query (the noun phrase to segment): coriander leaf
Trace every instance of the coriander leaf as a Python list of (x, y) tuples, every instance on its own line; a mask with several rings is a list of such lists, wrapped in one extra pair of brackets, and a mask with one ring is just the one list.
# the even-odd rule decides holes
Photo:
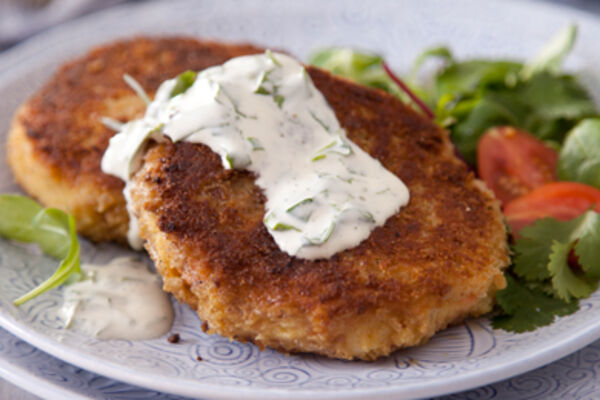
[(497, 301), (504, 314), (496, 316), (492, 319), (492, 326), (496, 329), (503, 329), (508, 331), (520, 333), (527, 331), (532, 331), (538, 327), (547, 325), (553, 322), (556, 316), (562, 316), (571, 314), (578, 309), (578, 301), (573, 301), (568, 303), (560, 299), (555, 298), (544, 293), (542, 289), (533, 285), (524, 284), (519, 282), (509, 275), (506, 275), (507, 287), (496, 294)]
[(531, 281), (538, 280), (543, 280), (550, 277), (550, 273), (547, 266), (550, 261), (551, 249), (552, 245), (556, 241), (563, 243), (572, 243), (575, 239), (572, 237), (580, 222), (581, 216), (571, 221), (559, 221), (552, 218), (546, 218), (535, 221), (534, 223), (521, 229), (519, 233), (520, 237), (516, 241), (514, 247), (515, 255), (514, 260), (514, 272), (519, 276)]
[(571, 247), (571, 243), (561, 243), (555, 240), (551, 248), (550, 261), (548, 264), (548, 269), (552, 277), (552, 284), (558, 297), (568, 302), (575, 298), (585, 298), (595, 291), (597, 285), (589, 279), (584, 276), (577, 276), (572, 270), (567, 261)]
[[(541, 139), (552, 139), (562, 142), (566, 133), (579, 119), (597, 115), (596, 107), (588, 92), (579, 84), (573, 76), (567, 75), (556, 76), (548, 73), (540, 73), (535, 75), (529, 80), (515, 88), (514, 97), (527, 107), (528, 111), (525, 118), (518, 124)], [(559, 126), (560, 130), (548, 129), (548, 124), (560, 119), (570, 121), (568, 125)]]
[(196, 79), (196, 72), (188, 70), (175, 77), (176, 81), (175, 85), (171, 91), (170, 96), (171, 98), (183, 93), (184, 93), (192, 86)]
[(559, 155), (558, 166), (558, 175), (561, 180), (580, 182), (600, 189), (600, 118), (583, 120), (568, 133)]
[[(516, 255), (514, 259), (514, 272), (519, 276), (530, 281), (543, 281), (550, 278), (556, 296), (569, 302), (572, 297), (580, 298), (589, 296), (596, 288), (597, 280), (600, 276), (600, 268), (597, 264), (600, 256), (600, 214), (593, 211), (588, 211), (580, 216), (568, 221), (559, 221), (552, 218), (541, 219), (522, 229), (514, 247)], [(569, 253), (573, 248), (582, 268), (581, 276), (574, 272), (569, 265), (568, 259)]]
[(57, 209), (44, 209), (34, 201), (24, 196), (6, 194), (0, 196), (0, 236), (25, 243), (37, 243), (44, 252), (52, 257), (62, 259), (60, 266), (50, 278), (30, 292), (16, 300), (14, 304), (19, 305), (46, 291), (59, 285), (70, 279), (76, 278), (80, 275), (79, 254), (79, 245), (76, 234), (74, 218)]
[(516, 254), (514, 258), (514, 272), (519, 276), (529, 280), (543, 280), (551, 276), (547, 268), (550, 255), (550, 248), (546, 240), (538, 240), (520, 237), (516, 242), (514, 248)]
[(577, 25), (570, 25), (565, 28), (555, 35), (546, 46), (544, 46), (536, 57), (526, 63), (520, 75), (525, 79), (529, 79), (533, 75), (542, 71), (546, 71), (555, 74), (559, 73), (565, 56), (570, 52), (574, 44), (577, 34)]

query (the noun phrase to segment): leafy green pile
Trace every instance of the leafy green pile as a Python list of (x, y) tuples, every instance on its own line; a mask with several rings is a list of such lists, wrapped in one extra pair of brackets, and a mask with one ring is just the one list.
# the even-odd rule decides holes
[[(521, 128), (544, 140), (556, 145), (562, 142), (566, 132), (584, 118), (598, 115), (595, 105), (587, 92), (573, 76), (561, 72), (560, 67), (564, 58), (572, 48), (576, 35), (576, 26), (570, 26), (561, 32), (532, 60), (526, 63), (503, 60), (478, 60), (456, 61), (448, 48), (438, 47), (425, 51), (416, 61), (412, 71), (407, 80), (412, 87), (435, 111), (436, 122), (450, 130), (453, 141), (468, 162), (475, 164), (477, 143), (482, 134), (489, 128), (500, 125), (509, 125)], [(404, 99), (396, 86), (383, 70), (381, 57), (345, 49), (333, 48), (318, 52), (311, 58), (311, 63), (369, 86), (381, 88)], [(427, 85), (417, 85), (417, 77), (423, 64), (430, 58), (437, 58), (444, 64), (429, 81)]]
[[(525, 63), (507, 60), (487, 60), (483, 59), (456, 61), (447, 47), (439, 47), (428, 50), (418, 57), (410, 74), (406, 79), (412, 89), (434, 109), (436, 123), (450, 131), (452, 140), (468, 162), (474, 165), (478, 141), (485, 131), (494, 126), (505, 125), (515, 126), (531, 133), (559, 150), (558, 175), (563, 180), (580, 182), (600, 189), (600, 119), (594, 102), (575, 77), (560, 71), (563, 60), (573, 47), (577, 31), (576, 26), (569, 26), (552, 39), (535, 58)], [(494, 327), (517, 332), (527, 331), (553, 322), (555, 317), (569, 314), (578, 310), (578, 300), (589, 296), (597, 287), (600, 276), (600, 214), (590, 210), (574, 220), (563, 222), (550, 218), (539, 220), (520, 231), (520, 236), (512, 246), (513, 264), (506, 272), (507, 288), (497, 293), (498, 306), (493, 321)], [(360, 83), (385, 90), (408, 102), (407, 98), (384, 71), (383, 58), (347, 49), (332, 48), (320, 51), (311, 59), (311, 63)], [(417, 84), (424, 63), (433, 58), (442, 64), (425, 85)]]
[(578, 299), (585, 298), (596, 290), (600, 276), (600, 214), (589, 211), (574, 219), (563, 222), (550, 218), (538, 220), (520, 231), (520, 239), (515, 242), (514, 249), (515, 255), (512, 268), (507, 275), (507, 288), (498, 292), (497, 299), (501, 311), (492, 321), (494, 327), (517, 332), (529, 331), (552, 322), (556, 316), (566, 315), (575, 312), (578, 308)]
[(25, 243), (36, 243), (44, 253), (54, 258), (61, 260), (59, 267), (52, 276), (32, 290), (14, 301), (14, 305), (20, 305), (33, 298), (64, 283), (78, 280), (81, 274), (80, 263), (80, 248), (76, 234), (74, 217), (60, 210), (52, 208), (42, 208), (38, 203), (24, 196), (6, 194), (0, 196), (0, 236)]

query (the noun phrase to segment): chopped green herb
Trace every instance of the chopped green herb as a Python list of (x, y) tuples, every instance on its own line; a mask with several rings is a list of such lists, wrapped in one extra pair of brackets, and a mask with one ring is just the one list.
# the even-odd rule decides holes
[(375, 223), (376, 222), (374, 217), (373, 214), (367, 211), (362, 211), (361, 214), (361, 219), (363, 219), (363, 220), (371, 223)]
[(347, 183), (351, 184), (354, 180), (354, 179), (350, 177), (351, 178), (345, 178), (341, 176), (337, 175), (336, 176), (337, 178)]
[(254, 92), (255, 94), (266, 95), (270, 95), (271, 93), (266, 89), (263, 86), (259, 86)]
[(254, 137), (248, 137), (247, 140), (251, 145), (253, 151), (265, 150), (264, 148), (258, 139)]
[(286, 211), (296, 217), (304, 221), (307, 221), (314, 210), (314, 203), (313, 198), (306, 198), (289, 207)]
[(282, 64), (277, 60), (269, 48), (265, 52), (265, 53), (277, 67), (282, 67)]
[(275, 231), (281, 231), (294, 230), (300, 232), (301, 230), (294, 226), (288, 224), (282, 223), (276, 223), (271, 229)]
[(171, 98), (184, 93), (192, 86), (195, 81), (197, 75), (194, 71), (188, 70), (181, 74), (176, 77), (176, 83), (171, 92), (170, 95)]
[(274, 102), (278, 105), (279, 108), (282, 108), (283, 102), (285, 101), (285, 97), (281, 96), (282, 95), (275, 94), (273, 97)]
[(332, 234), (335, 229), (336, 225), (335, 221), (333, 221), (323, 233), (319, 237), (315, 238), (306, 238), (308, 242), (308, 244), (313, 245), (319, 245), (324, 243), (330, 238)]
[(324, 129), (328, 132), (331, 132), (329, 127), (319, 118), (316, 115), (312, 110), (309, 110), (309, 113), (314, 120)]
[(218, 85), (218, 89), (215, 96), (215, 101), (218, 103), (223, 104), (217, 97), (221, 94), (227, 99), (230, 105), (236, 114), (241, 117), (246, 118), (251, 118), (256, 119), (256, 117), (250, 117), (241, 111), (240, 111), (236, 102), (223, 88), (222, 85)]
[(230, 154), (225, 154), (225, 160), (229, 169), (233, 169), (235, 164), (234, 163), (234, 157)]
[(313, 203), (313, 199), (311, 198), (306, 198), (296, 203), (287, 209), (286, 212), (292, 212), (297, 208), (301, 206)]
[(311, 161), (315, 162), (316, 161), (322, 160), (322, 159), (326, 158), (326, 155), (324, 154), (320, 154), (316, 156), (311, 159)]

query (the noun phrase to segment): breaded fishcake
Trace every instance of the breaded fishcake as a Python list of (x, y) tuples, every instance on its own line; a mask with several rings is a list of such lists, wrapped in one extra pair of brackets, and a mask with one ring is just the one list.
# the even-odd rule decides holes
[(116, 42), (93, 50), (86, 55), (65, 65), (33, 96), (20, 108), (13, 121), (8, 141), (8, 161), (19, 184), (31, 195), (47, 206), (58, 207), (75, 215), (79, 232), (95, 241), (114, 240), (126, 243), (128, 217), (122, 192), (124, 185), (122, 181), (101, 171), (100, 162), (109, 140), (115, 133), (102, 124), (101, 117), (109, 117), (125, 122), (143, 114), (146, 105), (122, 79), (127, 72), (151, 95), (165, 79), (169, 79), (186, 70), (201, 70), (212, 65), (221, 64), (233, 57), (264, 51), (253, 46), (224, 44), (187, 38), (140, 38)]
[(372, 360), (402, 347), (423, 343), (437, 331), (470, 316), (480, 315), (491, 309), (496, 291), (506, 284), (501, 270), (509, 263), (506, 235), (498, 203), (493, 196), (454, 154), (447, 133), (388, 94), (354, 84), (309, 66), (308, 72), (335, 112), (348, 137), (405, 182), (410, 191), (410, 202), (359, 245), (323, 260), (308, 260), (292, 257), (280, 250), (263, 224), (265, 198), (250, 172), (223, 169), (220, 157), (204, 145), (183, 142), (152, 144), (145, 155), (143, 166), (132, 180), (132, 201), (147, 248), (164, 280), (164, 287), (181, 301), (189, 304), (210, 327), (210, 332), (290, 352), (312, 352), (336, 358)]

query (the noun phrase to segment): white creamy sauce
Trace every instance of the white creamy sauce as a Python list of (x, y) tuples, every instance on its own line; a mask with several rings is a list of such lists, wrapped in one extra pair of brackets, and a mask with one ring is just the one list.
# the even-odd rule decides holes
[(103, 339), (115, 339), (144, 340), (158, 337), (170, 331), (174, 315), (169, 295), (162, 291), (159, 277), (150, 271), (143, 262), (131, 257), (120, 257), (105, 265), (82, 265), (83, 280), (66, 286), (64, 290), (64, 301), (59, 313), (65, 321), (65, 328)]
[[(333, 111), (299, 62), (287, 55), (267, 53), (235, 58), (222, 65), (209, 68), (199, 73), (192, 86), (182, 93), (172, 96), (173, 89), (182, 83), (175, 79), (164, 82), (159, 89), (153, 102), (149, 105), (144, 118), (130, 122), (112, 139), (102, 161), (102, 170), (127, 181), (140, 166), (141, 150), (149, 137), (162, 141), (166, 135), (173, 141), (186, 141), (206, 144), (220, 156), (224, 167), (249, 170), (257, 174), (256, 184), (263, 189), (266, 199), (265, 225), (279, 247), (290, 255), (308, 259), (327, 258), (338, 252), (355, 246), (368, 237), (371, 231), (409, 202), (409, 193), (404, 183), (347, 138)], [(135, 221), (130, 226), (131, 239), (135, 237)]]

